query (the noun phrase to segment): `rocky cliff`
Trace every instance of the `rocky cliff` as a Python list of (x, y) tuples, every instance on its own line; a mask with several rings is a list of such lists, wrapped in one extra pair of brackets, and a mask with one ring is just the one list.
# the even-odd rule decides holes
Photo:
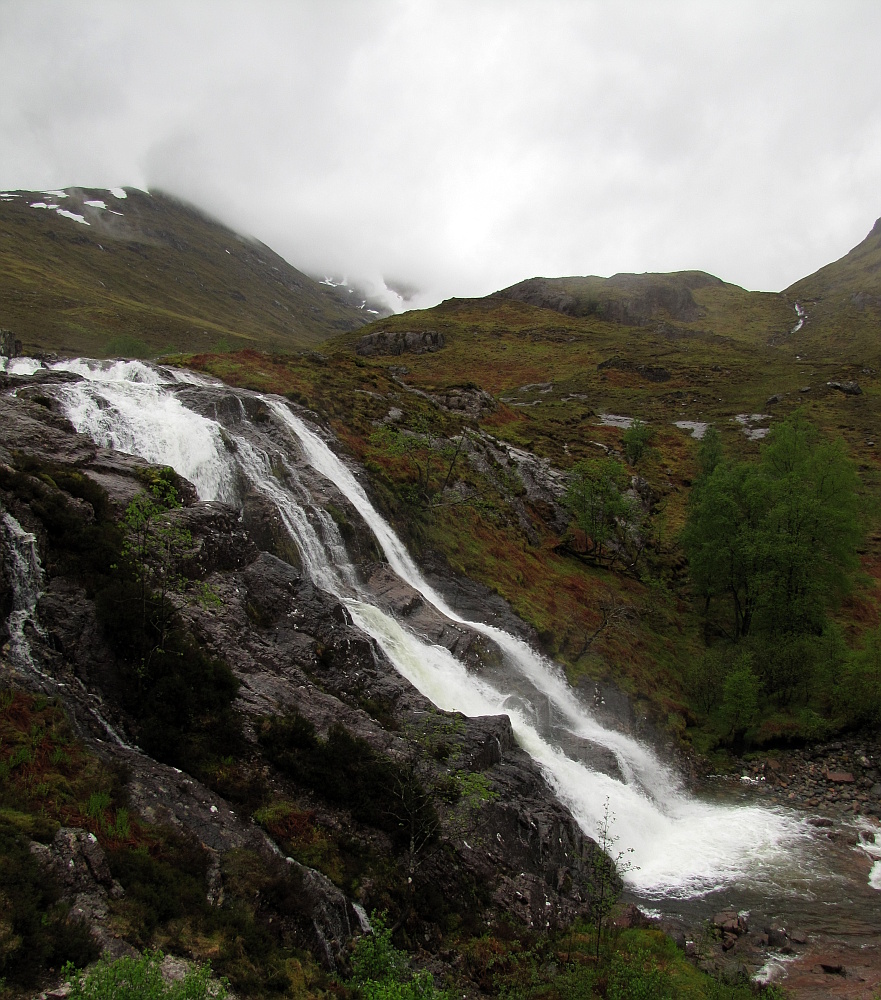
[[(311, 582), (273, 504), (251, 491), (238, 509), (219, 502), (200, 502), (189, 483), (174, 479), (181, 504), (161, 516), (187, 542), (168, 569), (182, 580), (171, 603), (181, 666), (153, 684), (149, 656), (136, 662), (120, 632), (120, 553), (125, 558), (125, 511), (162, 473), (132, 455), (102, 448), (74, 430), (58, 405), (58, 386), (76, 375), (49, 372), (27, 377), (0, 375), (0, 504), (5, 520), (33, 539), (43, 570), (38, 604), (16, 616), (19, 575), (10, 527), (0, 552), (0, 619), (3, 687), (48, 698), (67, 714), (77, 747), (119, 778), (112, 794), (116, 828), (87, 808), (50, 811), (48, 824), (21, 823), (46, 874), (54, 871), (71, 920), (83, 919), (102, 946), (118, 953), (161, 939), (200, 955), (194, 941), (161, 916), (134, 916), (143, 896), (132, 859), (139, 850), (159, 859), (172, 854), (170, 843), (187, 845), (200, 899), (192, 905), (205, 927), (225, 912), (247, 912), (281, 955), (305, 948), (326, 967), (345, 966), (348, 941), (360, 929), (364, 911), (386, 907), (412, 939), (429, 945), (445, 920), (491, 922), (504, 918), (529, 928), (557, 924), (591, 909), (597, 849), (551, 792), (537, 767), (515, 742), (508, 717), (444, 717), (397, 672), (377, 644), (354, 626), (345, 605)], [(479, 668), (494, 658), (482, 637), (436, 613), (379, 561), (366, 526), (341, 496), (324, 483), (325, 499), (346, 512), (360, 543), (348, 546), (377, 600)], [(417, 787), (418, 809), (402, 791), (397, 812), (369, 813), (354, 787), (338, 793), (303, 775), (337, 745), (347, 747), (343, 765), (350, 780), (384, 774), (395, 788)], [(465, 809), (458, 783), (478, 776), (479, 801)], [(407, 809), (424, 818), (420, 842), (406, 836)], [(223, 685), (231, 700), (207, 697), (205, 683)], [(125, 810), (128, 836), (119, 835), (119, 810)]]

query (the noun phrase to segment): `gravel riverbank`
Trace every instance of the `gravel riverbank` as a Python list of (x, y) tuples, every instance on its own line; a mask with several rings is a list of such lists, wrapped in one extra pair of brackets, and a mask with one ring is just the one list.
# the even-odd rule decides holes
[(704, 781), (708, 785), (723, 782), (738, 782), (752, 787), (758, 796), (768, 802), (802, 809), (835, 819), (858, 815), (881, 818), (881, 743), (868, 740), (848, 740), (805, 749), (784, 750), (739, 761), (738, 772), (724, 776), (709, 775)]
[[(784, 923), (745, 913), (723, 911), (715, 914), (702, 941), (688, 947), (702, 967), (722, 975), (763, 973), (779, 980), (793, 1000), (874, 1000), (881, 990), (881, 893), (869, 887), (874, 862), (881, 858), (881, 741), (873, 738), (848, 739), (803, 749), (777, 750), (735, 761), (726, 774), (693, 775), (698, 790), (708, 795), (735, 796), (745, 802), (784, 807), (804, 813), (806, 818), (829, 843), (829, 859), (853, 887), (849, 905), (829, 904), (821, 921), (808, 905), (802, 919), (794, 914)], [(767, 900), (770, 910), (776, 902)]]

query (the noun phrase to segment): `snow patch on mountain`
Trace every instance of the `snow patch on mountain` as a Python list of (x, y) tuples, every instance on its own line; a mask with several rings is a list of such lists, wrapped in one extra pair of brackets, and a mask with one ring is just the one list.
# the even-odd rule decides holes
[(82, 215), (60, 208), (56, 208), (56, 213), (61, 216), (63, 216), (84, 225), (91, 225)]

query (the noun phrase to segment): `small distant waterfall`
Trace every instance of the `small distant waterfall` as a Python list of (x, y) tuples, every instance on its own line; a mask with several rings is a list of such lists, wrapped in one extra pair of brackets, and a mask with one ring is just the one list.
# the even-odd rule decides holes
[[(346, 603), (356, 624), (379, 644), (396, 668), (439, 707), (469, 715), (508, 714), (518, 741), (540, 766), (548, 782), (588, 834), (596, 837), (608, 801), (618, 850), (632, 849), (634, 866), (625, 876), (634, 889), (649, 897), (702, 895), (724, 887), (767, 882), (768, 893), (788, 893), (813, 850), (811, 828), (786, 811), (705, 803), (685, 793), (676, 774), (643, 743), (601, 725), (568, 685), (560, 669), (518, 639), (493, 626), (461, 619), (426, 581), (404, 546), (373, 506), (354, 476), (318, 435), (279, 398), (235, 390), (199, 376), (135, 362), (98, 363), (79, 360), (52, 366), (82, 374), (82, 382), (60, 384), (53, 389), (74, 425), (98, 442), (171, 466), (195, 485), (202, 500), (217, 499), (240, 506), (247, 491), (258, 491), (276, 506), (314, 583)], [(482, 633), (500, 649), (506, 668), (489, 678), (470, 670), (447, 649), (428, 642), (376, 606), (351, 564), (336, 526), (311, 488), (328, 480), (347, 497), (372, 531), (391, 568), (448, 619)], [(602, 745), (617, 757), (621, 776), (613, 778), (566, 754), (565, 748), (580, 740)], [(245, 401), (261, 403), (264, 419), (250, 421)]]
[[(34, 534), (25, 531), (13, 516), (5, 511), (0, 519), (0, 538), (7, 554), (6, 563), (10, 574), (13, 593), (13, 608), (7, 623), (10, 639), (10, 662), (19, 673), (36, 680), (38, 686), (47, 694), (66, 685), (41, 669), (35, 660), (26, 630), (28, 626), (42, 638), (46, 635), (37, 613), (37, 606), (43, 585), (43, 574)], [(75, 678), (74, 683), (83, 695), (83, 706), (109, 739), (121, 747), (135, 749), (124, 741), (102, 713), (103, 706), (98, 695), (87, 692), (79, 678)]]
[(26, 633), (26, 626), (30, 625), (38, 634), (42, 634), (42, 627), (37, 616), (36, 608), (42, 585), (42, 572), (35, 536), (25, 530), (11, 514), (4, 512), (0, 521), (0, 532), (7, 555), (7, 565), (13, 592), (13, 606), (7, 624), (10, 637), (10, 658), (13, 665), (19, 672), (43, 675), (34, 662), (29, 639)]

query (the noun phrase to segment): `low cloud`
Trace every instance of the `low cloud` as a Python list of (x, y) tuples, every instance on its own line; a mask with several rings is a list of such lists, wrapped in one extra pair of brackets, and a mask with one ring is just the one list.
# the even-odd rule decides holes
[(881, 12), (874, 3), (754, 4), (465, 0), (286, 3), (56, 3), (0, 1), (0, 187), (131, 186), (164, 188), (265, 242), (307, 273), (340, 275), (375, 289), (404, 288), (418, 306), (452, 296), (481, 295), (535, 274), (552, 275), (700, 268), (750, 288), (779, 289), (841, 255), (864, 236), (881, 210), (881, 79), (876, 68)]

